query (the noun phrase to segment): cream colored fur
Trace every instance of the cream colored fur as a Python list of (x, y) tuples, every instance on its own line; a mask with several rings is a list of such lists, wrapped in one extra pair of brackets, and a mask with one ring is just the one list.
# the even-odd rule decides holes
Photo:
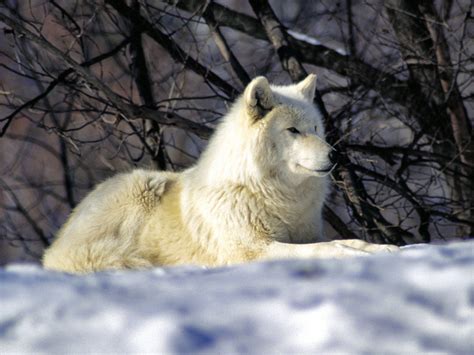
[(332, 167), (328, 155), (333, 148), (325, 142), (324, 129), (320, 115), (312, 103), (316, 84), (316, 75), (311, 75), (297, 85), (283, 86), (270, 86), (266, 78), (258, 77), (251, 82), (218, 127), (206, 150), (195, 166), (180, 173), (160, 172), (141, 170), (120, 174), (100, 184), (80, 203), (60, 230), (54, 243), (45, 253), (43, 260), (45, 268), (80, 273), (108, 269), (141, 268), (159, 265), (195, 264), (216, 266), (262, 259), (300, 257), (340, 257), (395, 250), (393, 246), (369, 244), (359, 240), (334, 241), (309, 244), (292, 244), (315, 242), (322, 236), (322, 209), (328, 190), (328, 175)]

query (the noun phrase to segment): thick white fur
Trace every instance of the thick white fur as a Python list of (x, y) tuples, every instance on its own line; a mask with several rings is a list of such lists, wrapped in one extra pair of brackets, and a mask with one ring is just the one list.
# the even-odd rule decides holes
[(251, 82), (218, 127), (206, 150), (195, 166), (180, 173), (161, 172), (138, 170), (118, 175), (100, 184), (80, 203), (60, 230), (54, 243), (45, 253), (43, 260), (45, 268), (81, 273), (107, 269), (140, 268), (158, 265), (197, 264), (215, 266), (261, 259), (297, 257), (339, 257), (364, 254), (381, 250), (392, 251), (397, 247), (371, 244), (358, 240), (335, 241), (309, 244), (293, 244), (315, 242), (322, 236), (322, 209), (328, 190), (328, 176), (331, 166), (328, 156), (332, 148), (325, 141), (323, 124), (319, 113), (312, 104), (316, 83), (316, 75), (309, 75), (303, 82), (288, 86), (270, 86), (266, 78), (258, 77)]

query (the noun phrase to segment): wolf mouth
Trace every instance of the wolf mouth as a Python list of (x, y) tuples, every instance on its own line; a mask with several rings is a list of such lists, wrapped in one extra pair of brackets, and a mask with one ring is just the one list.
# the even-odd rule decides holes
[(317, 170), (313, 170), (313, 171), (322, 173), (326, 173), (332, 171), (333, 167), (329, 167), (331, 168)]
[(297, 165), (305, 170), (312, 172), (319, 173), (328, 173), (332, 171), (334, 169), (335, 165), (332, 165), (332, 166), (325, 169), (310, 169), (303, 166), (304, 165), (297, 164)]

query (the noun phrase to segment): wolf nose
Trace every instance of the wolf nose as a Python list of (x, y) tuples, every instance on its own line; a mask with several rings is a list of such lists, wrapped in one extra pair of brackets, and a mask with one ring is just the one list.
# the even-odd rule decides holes
[(329, 154), (329, 158), (330, 162), (334, 165), (338, 163), (340, 158), (340, 157), (339, 153), (335, 150), (332, 150)]

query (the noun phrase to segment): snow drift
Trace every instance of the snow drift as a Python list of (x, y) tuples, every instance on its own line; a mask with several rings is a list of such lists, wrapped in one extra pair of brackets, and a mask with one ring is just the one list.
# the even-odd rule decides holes
[(69, 353), (112, 352), (227, 353), (366, 352), (414, 352), (437, 351), (456, 353), (474, 353), (474, 241), (438, 246), (426, 245), (410, 247), (397, 254), (387, 254), (341, 260), (293, 260), (258, 263), (215, 269), (207, 269), (196, 267), (160, 268), (144, 271), (105, 272), (86, 276), (76, 276), (46, 271), (35, 265), (14, 264), (0, 270), (0, 353), (19, 352)]

